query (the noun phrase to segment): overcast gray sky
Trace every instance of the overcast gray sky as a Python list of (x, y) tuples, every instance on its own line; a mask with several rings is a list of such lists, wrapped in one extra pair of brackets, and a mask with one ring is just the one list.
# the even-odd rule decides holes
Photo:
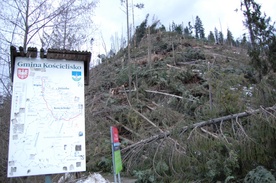
[[(221, 29), (225, 37), (226, 35), (227, 27), (233, 33), (234, 38), (240, 38), (243, 33), (247, 33), (247, 31), (243, 25), (244, 18), (240, 9), (240, 0), (129, 0), (129, 4), (143, 3), (145, 8), (141, 9), (134, 8), (135, 20), (135, 27), (141, 23), (145, 18), (147, 13), (149, 16), (149, 24), (151, 24), (153, 15), (157, 19), (158, 19), (167, 29), (173, 20), (176, 24), (183, 24), (185, 28), (190, 20), (192, 23), (198, 15), (205, 29), (206, 37), (215, 27), (220, 31)], [(125, 8), (121, 5), (120, 0), (100, 0), (98, 6), (95, 10), (95, 15), (94, 20), (98, 28), (98, 29), (95, 35), (95, 40), (93, 48), (93, 54), (104, 54), (102, 43), (103, 39), (109, 52), (110, 48), (110, 38), (117, 32), (119, 36), (123, 33), (124, 37), (126, 37), (126, 19)], [(256, 2), (262, 5), (261, 10), (271, 17), (272, 21), (276, 21), (276, 0), (256, 0)], [(130, 17), (130, 24), (132, 22), (132, 17)], [(130, 16), (132, 13), (130, 8)]]

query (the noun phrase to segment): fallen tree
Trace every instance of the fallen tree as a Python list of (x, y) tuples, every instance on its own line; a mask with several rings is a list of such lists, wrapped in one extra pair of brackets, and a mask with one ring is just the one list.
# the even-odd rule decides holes
[[(230, 115), (225, 116), (208, 120), (207, 121), (203, 121), (193, 124), (189, 126), (185, 126), (180, 130), (180, 134), (182, 134), (188, 131), (188, 130), (192, 130), (196, 128), (201, 128), (201, 127), (213, 124), (222, 123), (233, 119), (242, 118), (256, 114), (262, 112), (268, 113), (273, 115), (272, 112), (273, 114), (276, 110), (276, 105), (273, 105), (275, 106), (264, 108), (260, 108), (255, 110), (247, 111)], [(121, 150), (123, 153), (127, 151), (142, 145), (146, 145), (147, 144), (170, 136), (171, 134), (171, 132), (170, 131), (166, 131), (142, 140), (130, 145), (126, 147)]]

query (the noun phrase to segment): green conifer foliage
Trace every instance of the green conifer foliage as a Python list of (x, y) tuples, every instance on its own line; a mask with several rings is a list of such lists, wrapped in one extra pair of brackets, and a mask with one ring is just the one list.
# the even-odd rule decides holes
[(195, 37), (197, 38), (201, 38), (201, 39), (205, 38), (205, 35), (203, 25), (201, 20), (197, 15), (196, 17), (195, 24), (194, 28), (195, 26)]
[(262, 166), (258, 166), (258, 167), (251, 171), (247, 174), (244, 180), (244, 183), (269, 183), (267, 182), (272, 183), (276, 183), (275, 177), (271, 174), (271, 172), (266, 169)]
[(145, 19), (140, 25), (136, 27), (136, 33), (135, 31), (136, 35), (136, 43), (139, 43), (146, 33), (147, 26), (149, 14), (148, 13)]
[(262, 15), (261, 9), (261, 5), (257, 4), (254, 0), (244, 0), (241, 4), (241, 8), (245, 8), (243, 12), (245, 19), (244, 24), (248, 29), (250, 37), (251, 45), (249, 51), (249, 55), (251, 59), (251, 63), (258, 73), (258, 77), (259, 81), (266, 75), (270, 72), (271, 68), (275, 68), (274, 60), (266, 59), (272, 50), (266, 48), (270, 45), (273, 47), (275, 40), (275, 30), (274, 25), (270, 25), (270, 17), (266, 18), (266, 14)]
[(234, 40), (232, 32), (228, 29), (227, 30), (227, 44), (232, 46), (234, 42)]
[(215, 37), (212, 31), (211, 30), (208, 36), (208, 41), (212, 43), (215, 43)]

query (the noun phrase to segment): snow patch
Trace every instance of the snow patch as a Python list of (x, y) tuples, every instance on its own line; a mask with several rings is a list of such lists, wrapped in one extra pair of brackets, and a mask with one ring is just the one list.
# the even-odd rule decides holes
[[(101, 174), (97, 173), (92, 173), (94, 174), (90, 174), (87, 178), (84, 179), (84, 178), (80, 180), (78, 180), (74, 183), (113, 183), (109, 181), (104, 178)], [(69, 181), (70, 182), (74, 181), (74, 176), (72, 174), (68, 173), (66, 173), (64, 177), (63, 175), (58, 181), (58, 183), (61, 183)]]
[(111, 183), (111, 182), (102, 177), (103, 176), (98, 173), (93, 173), (95, 174), (91, 174), (84, 180), (80, 180), (75, 183)]

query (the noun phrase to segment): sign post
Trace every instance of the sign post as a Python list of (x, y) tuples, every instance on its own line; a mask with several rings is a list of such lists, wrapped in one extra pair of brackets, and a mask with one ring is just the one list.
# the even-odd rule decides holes
[(51, 175), (45, 175), (45, 183), (52, 183)]
[[(40, 175), (45, 175), (45, 182), (51, 182), (51, 174), (86, 171), (85, 138), (85, 108), (84, 89), (86, 73), (85, 68), (87, 68), (85, 60), (80, 57), (75, 56), (70, 52), (64, 52), (63, 54), (51, 53), (48, 50), (48, 55), (41, 54), (40, 58), (23, 53), (17, 53), (15, 48), (11, 48), (11, 54), (13, 77), (13, 89), (10, 128), (8, 164), (7, 177), (14, 177)], [(67, 59), (61, 58), (61, 54), (63, 56), (69, 55)]]
[(118, 183), (121, 183), (120, 174), (121, 171), (123, 167), (122, 166), (122, 161), (121, 157), (120, 146), (118, 130), (116, 127), (112, 126), (110, 129), (111, 135), (111, 144), (112, 152), (113, 168), (114, 178), (114, 182), (117, 183), (117, 179), (118, 179)]

